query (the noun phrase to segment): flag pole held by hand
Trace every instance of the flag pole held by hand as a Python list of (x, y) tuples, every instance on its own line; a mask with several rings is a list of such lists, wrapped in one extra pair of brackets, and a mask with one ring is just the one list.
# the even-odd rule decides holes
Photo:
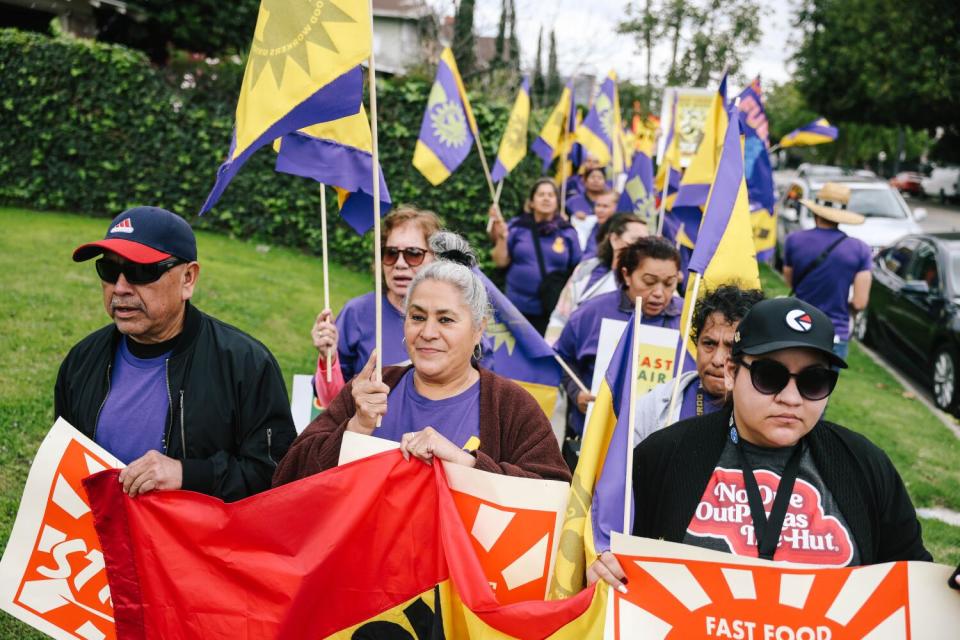
[[(329, 286), (328, 255), (327, 222), (326, 185), (322, 183), (320, 184), (321, 202), (321, 226), (322, 248), (323, 288), (324, 304), (324, 309), (330, 309)], [(332, 380), (332, 348), (328, 348), (326, 352), (326, 380), (329, 384)]]
[[(371, 45), (368, 70), (369, 81), (372, 167), (372, 189), (374, 228), (375, 296), (375, 350), (378, 355), (375, 368), (375, 377), (378, 382), (382, 382), (382, 360), (379, 356), (382, 351), (382, 282), (383, 278), (381, 250), (380, 197), (379, 162), (377, 124), (377, 98), (374, 49)], [(373, 1), (369, 0), (369, 8), (371, 35), (373, 32)], [(380, 427), (382, 421), (378, 418), (376, 427)]]
[(625, 480), (623, 533), (629, 535), (631, 531), (632, 495), (632, 475), (634, 439), (636, 416), (636, 396), (638, 373), (638, 355), (641, 325), (642, 321), (642, 298), (638, 295), (635, 301), (635, 308), (633, 322), (633, 332), (631, 350), (631, 382), (629, 390), (630, 400), (628, 419), (626, 479)]

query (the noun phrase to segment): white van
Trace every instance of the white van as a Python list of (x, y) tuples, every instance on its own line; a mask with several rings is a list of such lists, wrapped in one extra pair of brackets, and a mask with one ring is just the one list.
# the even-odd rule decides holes
[(958, 196), (958, 181), (960, 181), (960, 167), (949, 166), (933, 168), (931, 175), (922, 179), (921, 184), (924, 195), (928, 197), (939, 197), (941, 202), (945, 202), (948, 198), (954, 198)]

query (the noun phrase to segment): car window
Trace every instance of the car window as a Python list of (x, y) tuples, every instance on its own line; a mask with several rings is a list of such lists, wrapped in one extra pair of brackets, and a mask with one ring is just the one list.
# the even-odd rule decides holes
[(907, 213), (896, 199), (890, 189), (853, 189), (851, 193), (851, 197), (848, 209), (868, 217), (906, 219)]
[(886, 251), (883, 259), (885, 267), (891, 272), (905, 279), (907, 275), (907, 269), (913, 256), (915, 248), (915, 241), (902, 242)]
[(915, 252), (914, 258), (906, 270), (906, 275), (904, 279), (910, 281), (925, 281), (931, 291), (938, 291), (940, 287), (940, 280), (936, 258), (936, 252), (932, 245), (925, 243), (920, 243)]

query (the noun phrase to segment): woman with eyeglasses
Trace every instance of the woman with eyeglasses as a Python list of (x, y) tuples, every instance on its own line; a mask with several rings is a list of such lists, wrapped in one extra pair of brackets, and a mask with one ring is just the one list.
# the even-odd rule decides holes
[(582, 258), (577, 231), (560, 215), (559, 194), (556, 184), (549, 178), (541, 178), (534, 183), (525, 207), (525, 213), (505, 224), (496, 205), (490, 208), (490, 238), (493, 243), (492, 258), (497, 267), (506, 269), (506, 296), (542, 335), (545, 331), (550, 314), (569, 275)]
[[(383, 251), (382, 256), (384, 282), (386, 290), (383, 302), (383, 352), (381, 356), (383, 365), (395, 365), (406, 361), (409, 357), (403, 343), (403, 301), (410, 283), (418, 270), (435, 259), (428, 243), (429, 237), (440, 230), (440, 221), (435, 213), (404, 205), (396, 208), (382, 220)], [(346, 302), (334, 324), (332, 311), (326, 308), (318, 315), (311, 331), (312, 340), (319, 353), (314, 385), (319, 401), (326, 407), (347, 381), (353, 378), (368, 360), (375, 347), (375, 292), (370, 292)], [(334, 351), (330, 383), (326, 378), (326, 353), (332, 347)]]
[(356, 377), (346, 385), (329, 407), (298, 437), (274, 473), (274, 485), (284, 484), (337, 465), (343, 433), (350, 431), (399, 442), (402, 454), (430, 463), (435, 459), (508, 475), (569, 481), (570, 474), (562, 458), (549, 421), (532, 396), (516, 384), (476, 364), (475, 353), (487, 324), (489, 305), (483, 280), (473, 270), (477, 262), (466, 241), (449, 231), (431, 235), (430, 247), (436, 260), (420, 269), (407, 288), (402, 340), (412, 365), (384, 367), (382, 382), (375, 380), (375, 353)]
[[(675, 329), (679, 327), (683, 299), (675, 295), (680, 278), (680, 256), (673, 244), (660, 237), (646, 236), (637, 239), (621, 251), (615, 273), (618, 286), (616, 290), (598, 295), (581, 305), (571, 316), (554, 345), (554, 349), (586, 385), (590, 385), (593, 378), (602, 321), (606, 318), (627, 321), (633, 316), (635, 301), (639, 296), (642, 301), (642, 324)], [(595, 399), (593, 395), (582, 391), (565, 373), (564, 383), (568, 398), (568, 429), (572, 431), (571, 437), (579, 437), (583, 431), (586, 410), (588, 403)]]
[[(633, 473), (634, 535), (668, 540), (736, 554), (782, 561), (837, 566), (866, 565), (902, 560), (932, 560), (923, 544), (920, 525), (902, 480), (885, 452), (858, 433), (821, 418), (845, 361), (833, 353), (834, 329), (831, 320), (817, 308), (793, 297), (758, 301), (741, 320), (725, 370), (727, 406), (720, 412), (679, 422), (649, 436), (635, 449)], [(589, 580), (604, 579), (622, 591), (628, 588), (622, 568), (611, 553), (606, 552), (588, 569)]]

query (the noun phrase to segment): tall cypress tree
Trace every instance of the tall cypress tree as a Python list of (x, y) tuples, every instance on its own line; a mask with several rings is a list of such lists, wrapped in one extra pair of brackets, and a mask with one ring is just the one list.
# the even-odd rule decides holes
[(494, 67), (503, 66), (508, 59), (508, 55), (506, 39), (507, 24), (509, 20), (509, 9), (508, 0), (501, 0), (501, 11), (495, 45), (495, 53), (492, 65)]
[(537, 50), (535, 64), (532, 87), (532, 95), (534, 103), (541, 106), (544, 104), (545, 94), (545, 82), (542, 70), (541, 60), (542, 56), (542, 25), (538, 37)]
[(515, 73), (520, 74), (520, 49), (518, 39), (516, 33), (516, 16), (514, 0), (509, 0), (509, 25), (508, 48), (508, 54), (509, 66)]
[(546, 103), (553, 103), (559, 96), (561, 88), (561, 81), (558, 69), (555, 32), (551, 29), (550, 38), (550, 45), (548, 57), (548, 67), (546, 81)]
[(473, 31), (475, 0), (460, 0), (455, 16), (452, 50), (462, 77), (470, 76), (475, 69), (476, 62), (475, 55), (475, 37)]

